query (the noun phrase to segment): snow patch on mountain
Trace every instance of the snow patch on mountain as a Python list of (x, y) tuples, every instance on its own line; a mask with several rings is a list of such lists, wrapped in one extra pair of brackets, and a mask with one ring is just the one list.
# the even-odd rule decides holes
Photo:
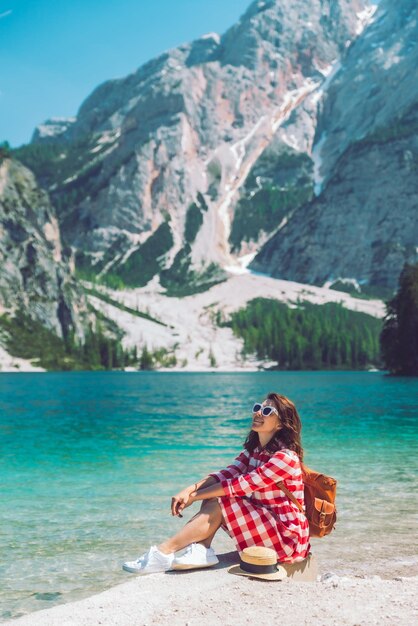
[(236, 259), (236, 265), (226, 266), (224, 269), (231, 274), (235, 275), (251, 273), (248, 267), (249, 265), (256, 255), (256, 251), (253, 252), (249, 253), (241, 256)]
[(215, 41), (219, 46), (221, 39), (221, 38), (219, 34), (215, 32), (212, 32), (202, 35), (200, 39), (205, 40), (211, 40)]
[(361, 34), (367, 26), (371, 24), (374, 20), (373, 19), (377, 9), (379, 5), (375, 4), (370, 4), (372, 5), (367, 6), (364, 10), (357, 13), (358, 22), (356, 28), (355, 33), (357, 36)]
[(342, 283), (352, 287), (353, 288), (359, 293), (361, 293), (361, 287), (358, 281), (354, 278), (338, 277), (338, 278), (331, 280), (326, 281), (323, 286), (325, 288), (330, 288), (333, 284), (338, 283)]
[(315, 145), (312, 151), (311, 157), (313, 161), (314, 165), (313, 173), (314, 177), (314, 192), (316, 196), (319, 196), (322, 190), (323, 186), (323, 182), (325, 177), (321, 170), (323, 162), (321, 156), (321, 150), (326, 139), (326, 133), (324, 132), (319, 140)]
[(37, 126), (34, 132), (34, 138), (42, 140), (54, 138), (62, 134), (67, 131), (69, 127), (73, 125), (76, 121), (76, 117), (54, 117)]

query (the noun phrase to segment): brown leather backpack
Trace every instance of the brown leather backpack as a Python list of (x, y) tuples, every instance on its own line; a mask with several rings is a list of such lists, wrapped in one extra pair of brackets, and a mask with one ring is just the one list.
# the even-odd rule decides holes
[(313, 537), (322, 537), (330, 533), (334, 528), (336, 520), (336, 512), (335, 502), (337, 481), (333, 478), (320, 473), (301, 464), (303, 476), (304, 490), (305, 512), (298, 501), (282, 482), (277, 485), (298, 508), (301, 512), (305, 513), (309, 523), (310, 535)]

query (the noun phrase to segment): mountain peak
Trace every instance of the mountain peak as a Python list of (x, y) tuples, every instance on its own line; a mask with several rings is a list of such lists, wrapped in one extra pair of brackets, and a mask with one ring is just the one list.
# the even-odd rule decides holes
[[(285, 65), (288, 57), (298, 52), (302, 56), (308, 57), (316, 52), (319, 43), (325, 53), (329, 50), (334, 49), (334, 58), (344, 50), (345, 42), (352, 37), (357, 25), (357, 13), (362, 11), (369, 4), (363, 0), (310, 0), (270, 0), (258, 1), (252, 3), (239, 21), (226, 32), (222, 39), (224, 50), (222, 58), (223, 63), (235, 65), (244, 65), (254, 70), (262, 59), (268, 60), (274, 66), (281, 67)], [(327, 39), (320, 36), (325, 34)]]

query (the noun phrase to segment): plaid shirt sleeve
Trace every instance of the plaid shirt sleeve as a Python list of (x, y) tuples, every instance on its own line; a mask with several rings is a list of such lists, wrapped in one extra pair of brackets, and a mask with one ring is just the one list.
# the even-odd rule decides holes
[(234, 478), (246, 472), (248, 468), (249, 458), (249, 453), (247, 450), (243, 450), (240, 454), (233, 462), (233, 463), (224, 469), (210, 474), (208, 475), (216, 478), (220, 482)]
[(301, 470), (299, 461), (283, 451), (278, 451), (271, 457), (269, 461), (249, 473), (230, 478), (226, 477), (220, 481), (226, 496), (232, 497), (234, 496), (243, 497), (252, 493), (272, 486), (279, 482), (297, 477), (300, 474)]

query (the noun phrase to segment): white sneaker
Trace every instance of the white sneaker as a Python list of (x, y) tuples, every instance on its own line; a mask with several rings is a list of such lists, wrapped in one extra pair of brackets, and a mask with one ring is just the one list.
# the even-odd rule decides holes
[(216, 565), (219, 561), (213, 549), (211, 548), (206, 548), (202, 544), (192, 543), (186, 549), (183, 555), (174, 558), (172, 565), (172, 570), (181, 570), (210, 567)]
[(154, 545), (145, 553), (136, 560), (124, 563), (122, 567), (124, 570), (129, 572), (143, 575), (168, 571), (171, 568), (174, 557), (174, 553), (166, 555), (159, 551), (157, 547)]

